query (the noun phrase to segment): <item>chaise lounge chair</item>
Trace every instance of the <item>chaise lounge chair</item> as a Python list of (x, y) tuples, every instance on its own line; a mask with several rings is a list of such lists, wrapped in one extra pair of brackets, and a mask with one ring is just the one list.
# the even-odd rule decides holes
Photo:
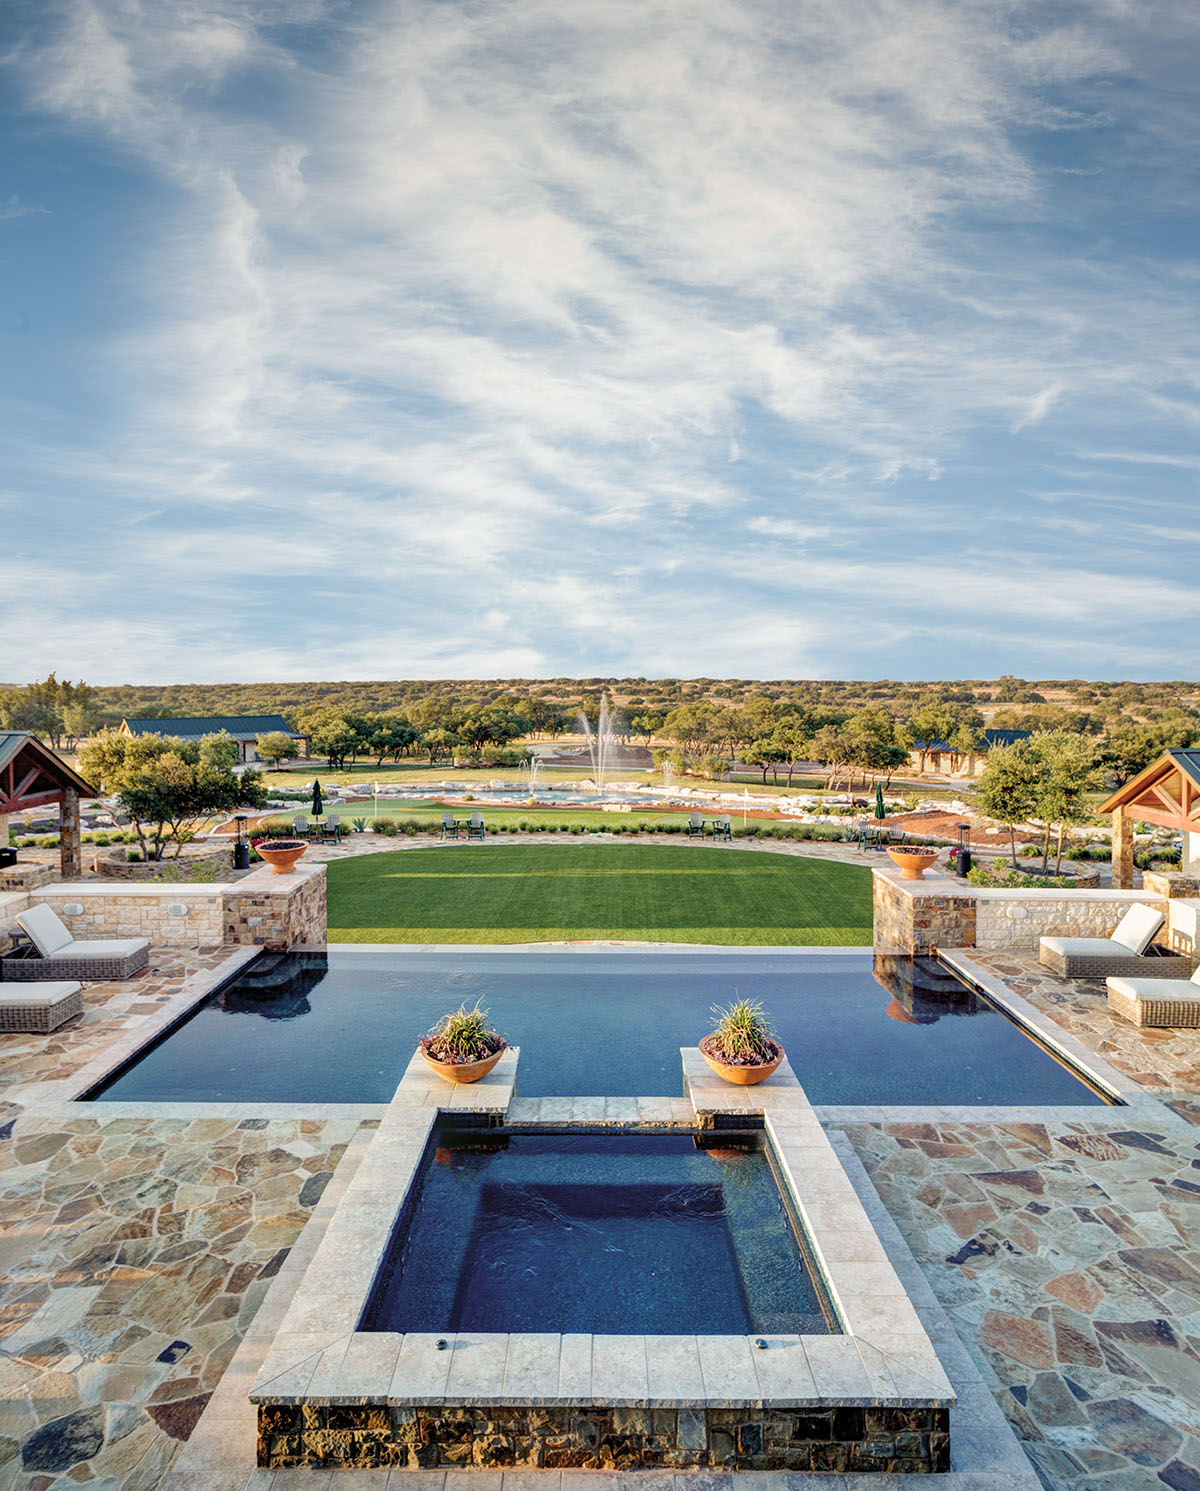
[(1040, 939), (1039, 961), (1060, 976), (1067, 978), (1097, 979), (1126, 976), (1170, 977), (1191, 972), (1191, 960), (1147, 953), (1152, 941), (1166, 920), (1164, 914), (1146, 905), (1136, 905), (1129, 908), (1109, 938), (1084, 938), (1044, 936)]
[(1108, 1009), (1138, 1026), (1189, 1028), (1200, 1028), (1200, 966), (1190, 979), (1111, 977), (1106, 979)]
[(4, 979), (20, 981), (60, 981), (128, 978), (146, 968), (149, 960), (149, 940), (142, 938), (107, 940), (76, 941), (50, 906), (39, 905), (17, 915), (16, 921), (37, 950), (38, 956), (4, 962)]

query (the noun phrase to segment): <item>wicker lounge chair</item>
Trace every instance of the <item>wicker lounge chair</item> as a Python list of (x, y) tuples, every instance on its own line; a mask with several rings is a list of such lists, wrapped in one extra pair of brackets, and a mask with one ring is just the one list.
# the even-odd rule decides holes
[(1164, 915), (1150, 906), (1136, 905), (1128, 909), (1110, 938), (1079, 938), (1048, 936), (1040, 938), (1039, 961), (1063, 978), (1101, 979), (1112, 976), (1169, 978), (1190, 973), (1193, 965), (1190, 959), (1151, 954), (1146, 951), (1165, 921)]
[(37, 989), (10, 987), (0, 991), (0, 1032), (27, 1032), (48, 1033), (72, 1018), (82, 1013), (82, 998), (81, 985), (77, 980), (42, 982)]
[(1200, 1028), (1200, 966), (1190, 979), (1176, 978), (1152, 978), (1110, 977), (1106, 979), (1108, 1009), (1139, 1026), (1187, 1028)]
[(19, 981), (59, 981), (75, 979), (126, 979), (145, 969), (149, 960), (149, 941), (143, 938), (109, 940), (77, 941), (49, 906), (39, 905), (17, 915), (16, 921), (37, 950), (38, 956), (4, 963), (4, 979)]

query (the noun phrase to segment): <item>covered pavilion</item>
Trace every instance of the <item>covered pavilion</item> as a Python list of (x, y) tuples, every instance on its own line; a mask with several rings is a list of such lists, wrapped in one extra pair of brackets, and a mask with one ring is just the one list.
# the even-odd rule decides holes
[(1135, 822), (1141, 821), (1180, 832), (1182, 836), (1181, 870), (1185, 875), (1200, 876), (1200, 749), (1169, 749), (1157, 760), (1120, 788), (1103, 803), (1098, 811), (1113, 814), (1112, 883), (1114, 888), (1129, 889), (1133, 886), (1133, 839)]
[(63, 878), (72, 878), (81, 874), (80, 800), (97, 796), (96, 790), (32, 734), (25, 732), (0, 733), (0, 848), (8, 848), (8, 815), (54, 804), (60, 805), (60, 867)]

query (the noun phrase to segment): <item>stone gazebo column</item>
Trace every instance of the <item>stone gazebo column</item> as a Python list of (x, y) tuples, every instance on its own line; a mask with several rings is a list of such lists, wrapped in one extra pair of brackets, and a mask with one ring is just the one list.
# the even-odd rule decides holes
[(66, 791), (60, 806), (60, 869), (63, 879), (76, 878), (82, 874), (80, 811), (80, 800), (77, 793)]
[(1113, 827), (1112, 848), (1112, 885), (1114, 889), (1132, 889), (1134, 868), (1134, 831), (1133, 822), (1123, 807), (1117, 807), (1112, 814)]

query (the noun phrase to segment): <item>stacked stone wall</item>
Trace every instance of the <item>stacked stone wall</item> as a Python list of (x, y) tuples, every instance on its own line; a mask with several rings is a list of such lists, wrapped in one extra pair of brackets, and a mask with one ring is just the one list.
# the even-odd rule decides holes
[(1089, 896), (1086, 892), (1043, 892), (978, 893), (976, 947), (990, 950), (1006, 949), (1036, 951), (1043, 935), (1098, 938), (1109, 937), (1131, 904), (1139, 903), (1153, 905), (1166, 913), (1167, 905), (1156, 897), (1125, 893), (1118, 898), (1110, 894)]
[(202, 895), (175, 885), (96, 894), (90, 887), (56, 885), (33, 893), (31, 903), (49, 905), (60, 917), (74, 938), (82, 940), (145, 937), (155, 946), (217, 947), (222, 944), (224, 927), (222, 886), (215, 885)]
[(874, 943), (877, 950), (922, 955), (930, 954), (940, 947), (967, 947), (976, 945), (976, 904), (974, 896), (964, 893), (945, 876), (918, 882), (902, 882), (889, 871), (876, 871), (874, 875)]
[(665, 1470), (716, 1467), (735, 1470), (853, 1473), (883, 1472), (917, 1474), (949, 1470), (949, 1410), (925, 1407), (710, 1408), (674, 1409), (546, 1406), (412, 1408), (366, 1404), (344, 1406), (260, 1404), (258, 1462), (264, 1468), (364, 1469), (390, 1466), (427, 1470), (540, 1469), (635, 1470), (659, 1467)]
[[(1077, 889), (1063, 890), (975, 887), (939, 875), (916, 882), (902, 881), (896, 871), (874, 870), (874, 934), (876, 951), (925, 955), (943, 947), (976, 947), (989, 950), (1037, 951), (1041, 936), (1109, 937), (1131, 904), (1150, 904), (1170, 914), (1170, 928), (1157, 939), (1176, 950), (1191, 952), (1200, 941), (1200, 923), (1191, 902), (1167, 900), (1152, 882), (1168, 878), (1148, 875), (1146, 893)], [(1190, 877), (1175, 876), (1173, 881), (1194, 884)]]
[(277, 876), (267, 869), (256, 871), (226, 893), (224, 911), (224, 939), (225, 943), (258, 945), (278, 952), (298, 944), (325, 944), (327, 934), (326, 909), (326, 867), (322, 865), (298, 866), (290, 874)]

